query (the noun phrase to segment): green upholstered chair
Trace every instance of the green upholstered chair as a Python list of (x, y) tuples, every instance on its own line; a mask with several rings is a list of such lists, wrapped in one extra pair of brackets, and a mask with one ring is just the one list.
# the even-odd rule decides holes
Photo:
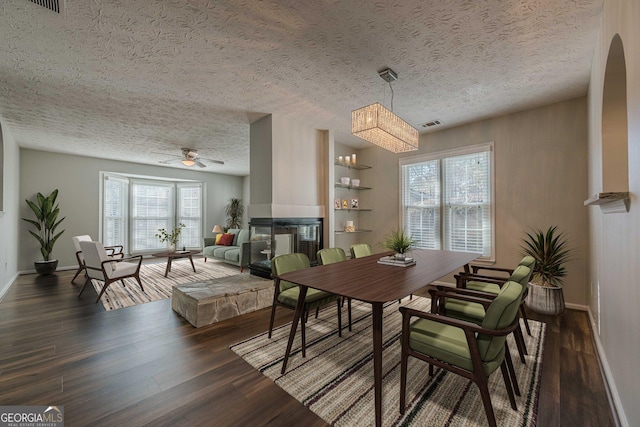
[[(325, 248), (317, 251), (317, 258), (320, 264), (324, 265), (339, 262), (346, 261), (347, 259), (345, 252), (342, 248)], [(351, 303), (351, 299), (347, 298), (348, 312), (348, 317), (349, 331), (353, 330), (352, 329)], [(342, 298), (342, 305), (344, 302), (344, 298)]]
[[(277, 256), (271, 260), (272, 274), (275, 278), (274, 283), (274, 295), (268, 336), (271, 338), (275, 315), (276, 306), (280, 306), (295, 310), (297, 304), (299, 292), (299, 286), (293, 283), (281, 280), (276, 276), (289, 272), (310, 268), (310, 261), (306, 254), (298, 253), (291, 253)], [(338, 332), (341, 337), (341, 311), (340, 296), (311, 288), (308, 288), (301, 320), (302, 355), (306, 358), (306, 339), (305, 326), (308, 312), (315, 309), (336, 301), (338, 313)]]
[[(529, 256), (524, 256), (515, 269), (511, 269), (494, 267), (472, 266), (472, 274), (462, 272), (458, 275), (456, 275), (457, 287), (465, 288), (493, 293), (496, 294), (499, 292), (499, 286), (507, 280), (519, 281), (525, 288), (520, 309), (520, 314), (524, 320), (526, 330), (529, 335), (531, 335), (529, 323), (524, 304), (528, 291), (528, 283), (531, 277), (536, 262), (534, 257)], [(525, 270), (518, 267), (524, 267), (528, 268), (528, 275), (521, 274)], [(479, 272), (489, 271), (494, 273), (493, 275), (481, 274)]]
[(359, 258), (371, 255), (373, 255), (373, 251), (370, 245), (365, 243), (361, 243), (359, 244), (355, 244), (350, 247), (351, 258)]
[[(437, 366), (472, 380), (478, 386), (488, 421), (490, 426), (497, 426), (488, 388), (488, 376), (500, 367), (512, 408), (517, 409), (505, 356), (507, 351), (506, 344), (506, 336), (517, 328), (518, 310), (523, 289), (519, 283), (509, 281), (502, 286), (498, 295), (491, 299), (469, 296), (459, 297), (482, 304), (485, 308), (485, 317), (480, 325), (434, 313), (427, 313), (406, 307), (399, 308), (403, 316), (402, 327), (401, 378), (400, 401), (400, 413), (405, 411), (408, 356), (412, 356), (429, 363), (429, 373), (433, 376), (433, 365)], [(419, 319), (412, 323), (413, 318)]]
[[(533, 271), (525, 265), (518, 265), (515, 269), (511, 271), (511, 275), (505, 280), (487, 276), (469, 275), (457, 275), (455, 276), (458, 287), (462, 288), (486, 293), (496, 295), (500, 292), (501, 287), (507, 281), (514, 281), (520, 283), (523, 287), (523, 293), (519, 310), (520, 314), (525, 321), (525, 326), (529, 335), (531, 335), (527, 317), (524, 311), (524, 303), (528, 289), (527, 285)], [(481, 306), (459, 301), (449, 301), (444, 305), (447, 315), (475, 322), (481, 321), (483, 315)], [(514, 334), (521, 362), (525, 363), (524, 355), (528, 354), (520, 325), (520, 323)]]

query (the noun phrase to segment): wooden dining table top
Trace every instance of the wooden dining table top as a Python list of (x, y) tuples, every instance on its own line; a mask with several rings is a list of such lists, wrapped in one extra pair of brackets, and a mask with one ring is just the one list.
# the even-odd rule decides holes
[(277, 276), (282, 280), (370, 303), (382, 303), (403, 298), (413, 293), (434, 281), (447, 275), (482, 255), (477, 253), (419, 249), (411, 252), (409, 256), (415, 259), (416, 265), (404, 267), (380, 264), (376, 261), (392, 252), (376, 254), (369, 256), (290, 272)]

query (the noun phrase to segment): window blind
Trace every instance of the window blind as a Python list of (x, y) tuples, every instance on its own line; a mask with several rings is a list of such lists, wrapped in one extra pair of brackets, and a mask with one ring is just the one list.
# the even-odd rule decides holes
[(202, 185), (199, 183), (190, 183), (188, 184), (178, 184), (178, 213), (177, 224), (183, 223), (186, 227), (181, 231), (179, 246), (194, 247), (199, 247), (202, 240)]
[(128, 250), (126, 243), (128, 210), (128, 187), (129, 183), (128, 179), (109, 176), (105, 175), (103, 185), (103, 235), (102, 240), (106, 246), (123, 245), (125, 252)]
[(153, 250), (160, 250), (166, 248), (167, 242), (161, 243), (155, 235), (158, 229), (163, 228), (170, 232), (174, 225), (174, 200), (173, 183), (139, 181), (132, 181), (131, 195), (131, 219), (132, 253)]
[(441, 249), (481, 253), (483, 259), (494, 259), (493, 171), (493, 145), (490, 143), (422, 156), (401, 159), (401, 203), (403, 227), (417, 243), (418, 247), (428, 249)]

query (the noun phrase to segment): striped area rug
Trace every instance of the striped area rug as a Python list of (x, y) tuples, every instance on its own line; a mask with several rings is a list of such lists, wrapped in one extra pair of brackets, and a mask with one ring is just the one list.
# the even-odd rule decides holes
[[(132, 278), (124, 279), (125, 286), (120, 282), (111, 283), (101, 298), (101, 302), (107, 311), (170, 298), (172, 294), (172, 289), (174, 285), (203, 281), (240, 274), (240, 268), (221, 262), (209, 260), (205, 263), (203, 258), (194, 258), (195, 274), (188, 259), (180, 259), (172, 261), (172, 269), (167, 278), (164, 277), (166, 266), (166, 261), (162, 262), (142, 263), (140, 276), (145, 292), (141, 291), (139, 284)], [(93, 286), (98, 294), (101, 290), (104, 282), (92, 280)]]
[[(280, 374), (284, 354), (290, 329), (290, 323), (274, 330), (273, 339), (267, 339), (267, 332), (229, 347), (236, 353), (331, 425), (340, 426), (365, 426), (374, 424), (373, 371), (371, 317), (370, 305), (353, 301), (353, 332), (344, 329), (342, 339), (337, 336), (337, 314), (333, 305), (322, 310), (318, 320), (311, 316), (307, 326), (307, 358), (301, 358), (299, 328), (285, 376)], [(396, 302), (385, 307), (383, 325), (383, 426), (487, 426), (487, 420), (477, 386), (464, 378), (436, 368), (434, 377), (429, 377), (427, 363), (409, 357), (407, 393), (407, 407), (404, 417), (399, 412), (401, 316)], [(542, 323), (531, 321), (532, 336), (525, 335), (529, 355), (524, 366), (519, 360), (515, 344), (510, 336), (510, 347), (522, 396), (516, 397), (518, 412), (511, 409), (500, 371), (495, 371), (490, 378), (490, 391), (498, 426), (535, 426), (545, 329)], [(431, 307), (429, 298), (414, 297), (410, 302), (406, 297), (402, 304), (426, 311)]]

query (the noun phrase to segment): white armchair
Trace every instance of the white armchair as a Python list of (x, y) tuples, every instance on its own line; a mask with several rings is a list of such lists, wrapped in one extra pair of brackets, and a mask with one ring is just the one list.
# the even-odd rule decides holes
[[(80, 245), (80, 241), (87, 241), (91, 242), (92, 240), (91, 236), (87, 235), (73, 236), (72, 239), (76, 252), (75, 254), (77, 259), (78, 265), (78, 269), (71, 282), (73, 282), (82, 271), (85, 270), (85, 266), (84, 259)], [(123, 258), (123, 245), (116, 245), (114, 246), (108, 246), (104, 248), (108, 256), (114, 258)]]
[(139, 275), (142, 259), (142, 255), (126, 258), (113, 258), (108, 256), (103, 245), (99, 242), (94, 242), (80, 241), (80, 245), (84, 258), (84, 263), (86, 271), (86, 279), (78, 296), (80, 297), (88, 283), (93, 279), (103, 281), (104, 285), (99, 294), (96, 303), (98, 302), (110, 284), (120, 280), (125, 287), (123, 279), (131, 277), (137, 281), (142, 291), (144, 291)]

